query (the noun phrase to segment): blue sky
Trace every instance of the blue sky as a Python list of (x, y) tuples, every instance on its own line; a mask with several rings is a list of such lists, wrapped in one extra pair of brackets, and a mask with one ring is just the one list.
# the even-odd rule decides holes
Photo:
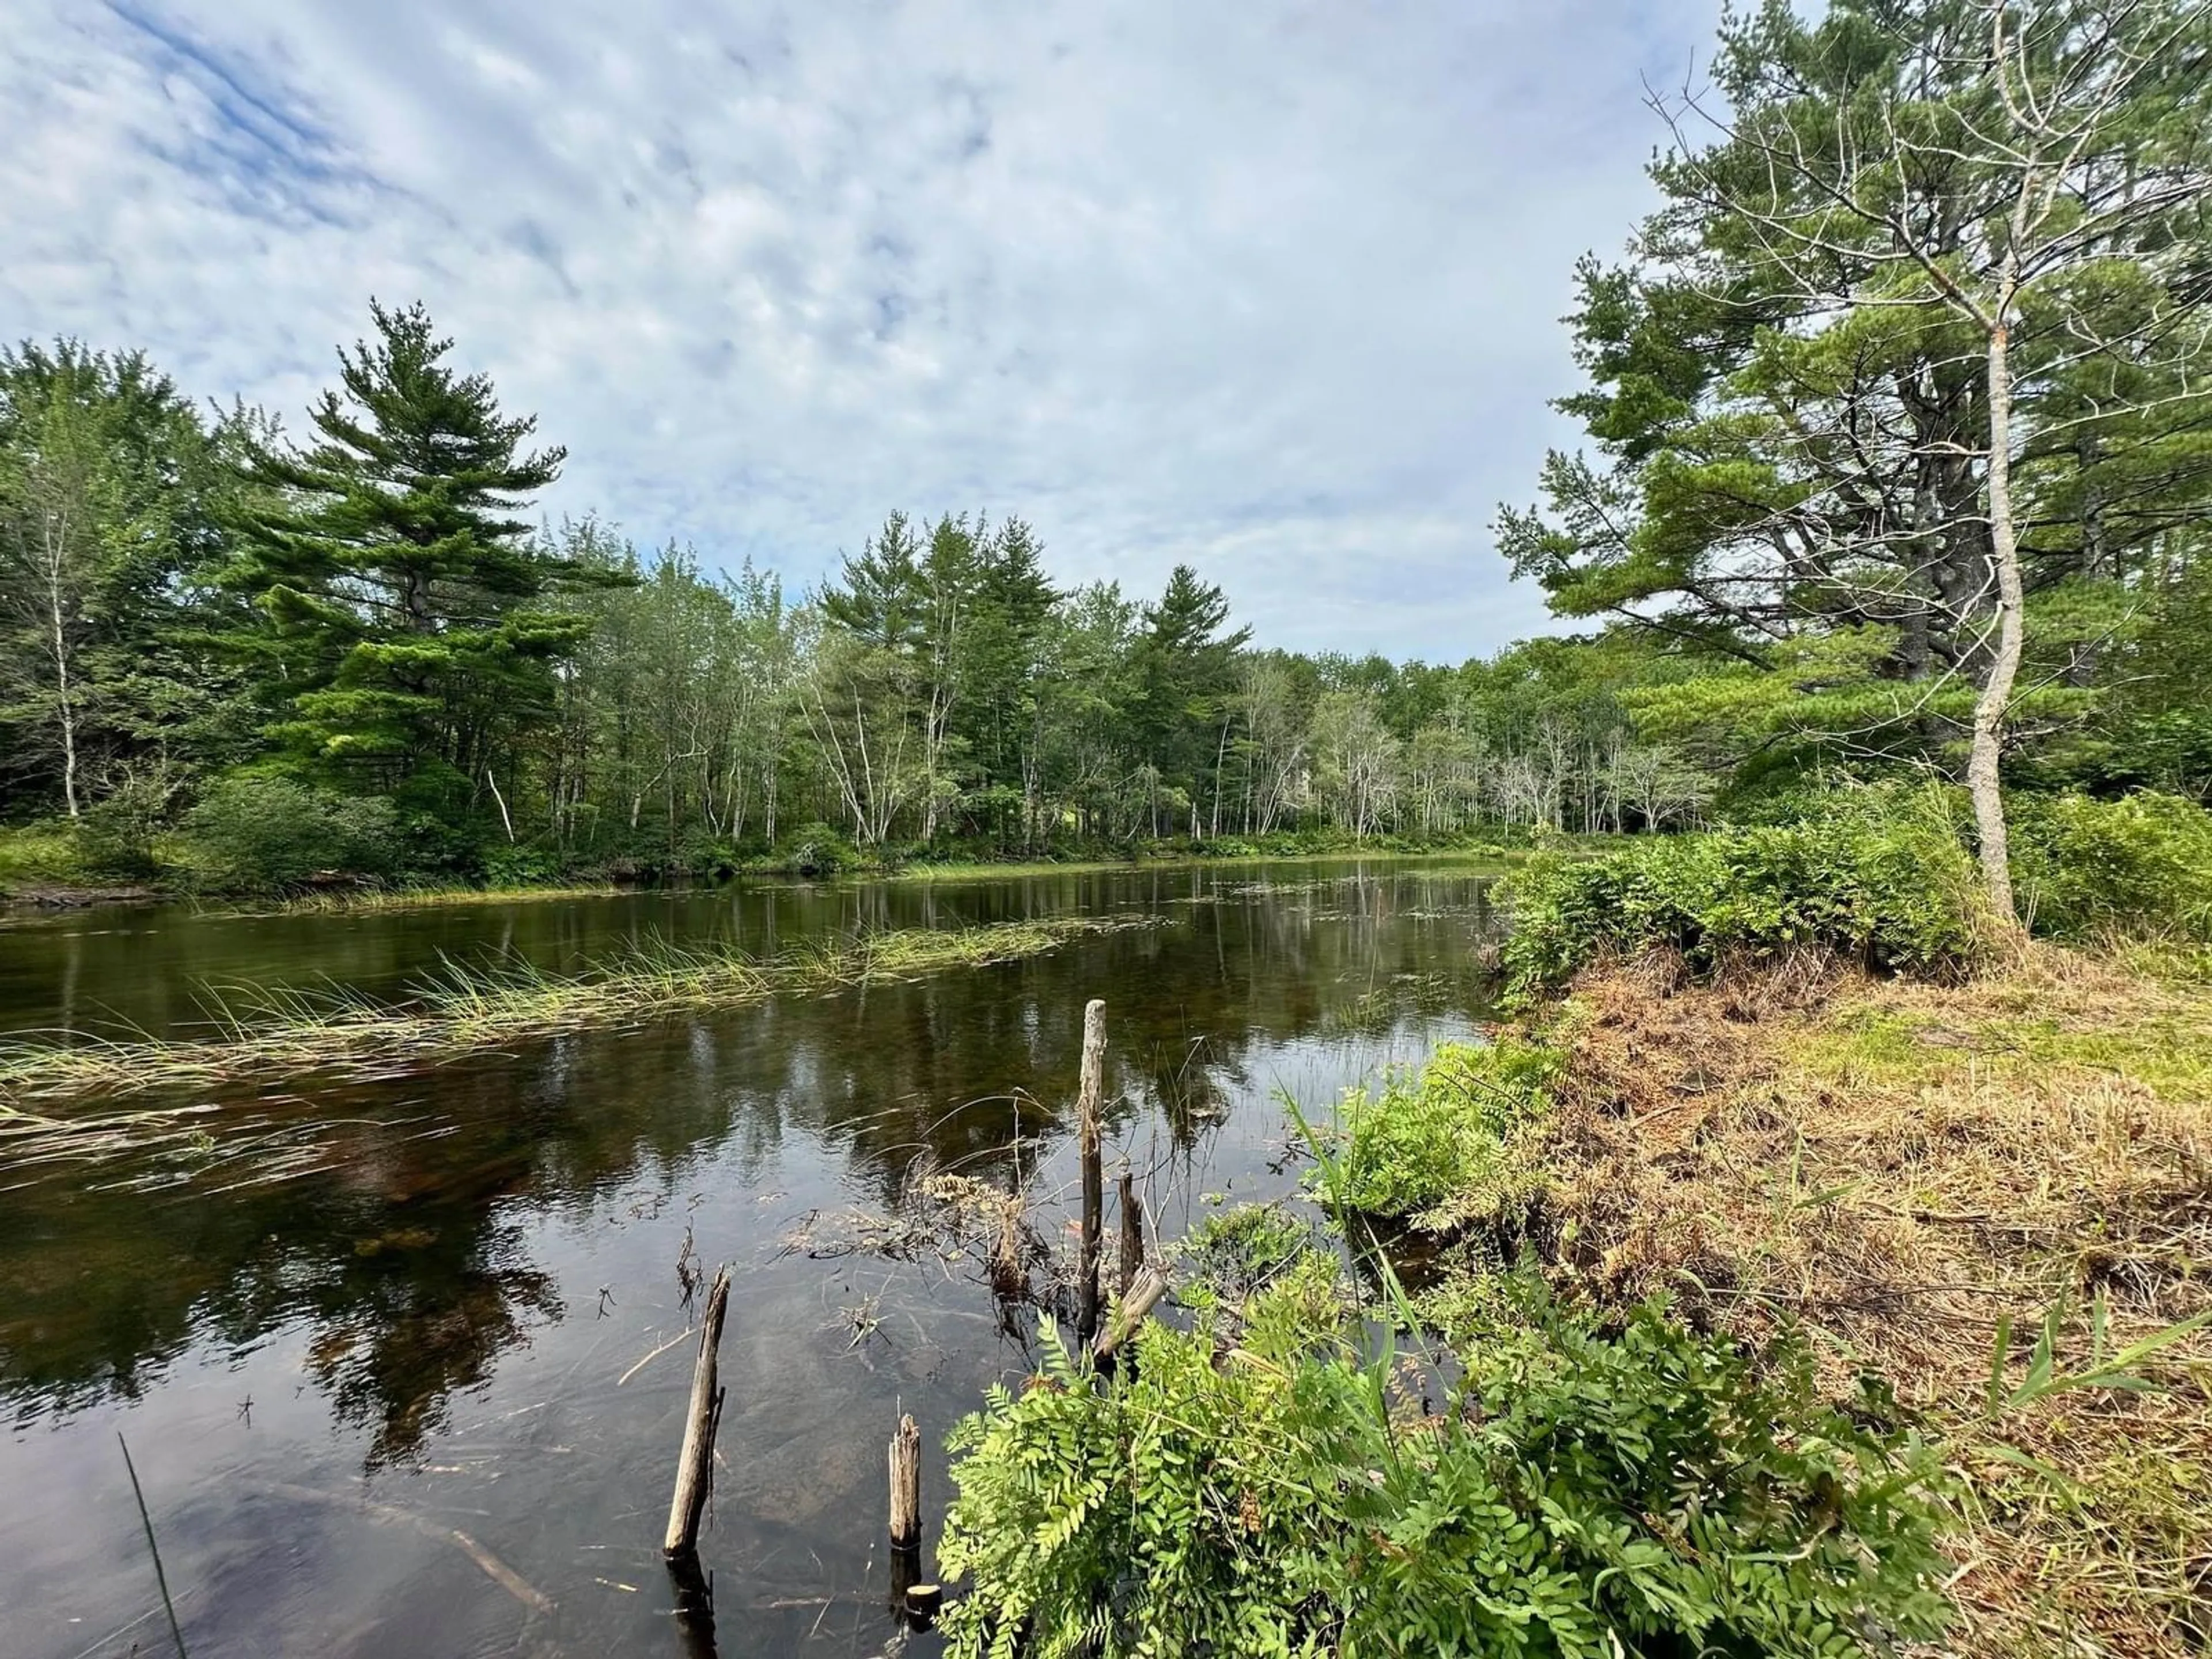
[(810, 584), (894, 507), (1018, 513), (1036, 526), (1062, 580), (1109, 577), (1149, 595), (1178, 560), (1195, 563), (1268, 644), (1455, 660), (1546, 627), (1540, 595), (1509, 582), (1489, 533), (1498, 503), (1529, 500), (1542, 451), (1573, 435), (1546, 404), (1574, 383), (1562, 314), (1577, 255), (1617, 252), (1650, 200), (1641, 169), (1659, 135), (1641, 90), (1702, 62), (1718, 8), (1706, 0), (1440, 0), (1430, 4), (814, 3), (781, 8), (672, 0), (14, 0), (0, 91), (0, 338), (64, 335), (148, 349), (191, 392), (263, 403), (298, 429), (309, 396), (333, 378), (335, 344), (367, 327), (367, 298), (426, 301), (464, 361), (571, 454), (547, 512), (599, 511), (641, 543), (690, 541), (711, 564), (752, 558)]

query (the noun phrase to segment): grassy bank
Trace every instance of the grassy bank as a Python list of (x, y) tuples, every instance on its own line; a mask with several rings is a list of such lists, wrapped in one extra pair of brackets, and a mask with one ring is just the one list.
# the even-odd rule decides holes
[(1678, 1318), (1758, 1354), (1806, 1342), (1822, 1395), (1848, 1399), (1869, 1374), (1886, 1378), (1906, 1418), (1942, 1443), (1957, 1476), (1944, 1522), (1956, 1650), (1979, 1656), (2201, 1654), (2212, 1630), (2212, 995), (2191, 951), (2145, 958), (2037, 944), (2020, 947), (1954, 984), (1874, 975), (1830, 950), (1807, 950), (1700, 974), (1670, 949), (1593, 969), (1477, 1060), (1457, 1053), (1350, 1106), (1345, 1158), (1370, 1206), (1451, 1242), (1435, 1308), (1482, 1302), (1500, 1262), (1529, 1252), (1553, 1294), (1614, 1320), (1663, 1296)]
[[(1591, 977), (1570, 1003), (1566, 1096), (1549, 1148), (1548, 1228), (1560, 1279), (1606, 1303), (1666, 1287), (1693, 1316), (1755, 1342), (1787, 1322), (1816, 1334), (1833, 1382), (1862, 1366), (1893, 1378), (1905, 1403), (1939, 1427), (1966, 1480), (1950, 1547), (1967, 1651), (2200, 1654), (2212, 1638), (2212, 990), (2153, 978), (2113, 958), (2037, 945), (1968, 983), (1943, 987), (1783, 965), (1729, 983), (1678, 984), (1662, 963)], [(2186, 1330), (2169, 1346), (2118, 1364), (2124, 1387), (2098, 1376), (2118, 1352)]]
[(1039, 954), (1085, 933), (1143, 923), (1075, 919), (1002, 924), (961, 930), (914, 930), (864, 936), (839, 945), (763, 961), (729, 952), (656, 945), (573, 975), (555, 975), (517, 963), (477, 969), (450, 963), (412, 1000), (391, 1006), (333, 990), (259, 994), (216, 1006), (214, 1036), (191, 1041), (22, 1039), (0, 1044), (0, 1112), (28, 1113), (34, 1105), (168, 1088), (204, 1087), (251, 1078), (421, 1064), (568, 1031), (750, 1002), (779, 993), (818, 991)]
[[(305, 891), (239, 878), (213, 884), (175, 847), (127, 882), (106, 878), (86, 862), (78, 844), (64, 828), (0, 829), (0, 899), (55, 905), (199, 897), (213, 913), (257, 915), (298, 911), (333, 914), (551, 898), (571, 898), (715, 883), (736, 876), (858, 877), (914, 882), (1051, 875), (1339, 857), (1374, 861), (1443, 859), (1504, 864), (1525, 857), (1532, 849), (1525, 836), (1425, 839), (1302, 831), (1198, 842), (1179, 839), (1075, 847), (1051, 857), (996, 853), (987, 847), (860, 851), (842, 841), (817, 842), (726, 857), (702, 868), (581, 866), (533, 881), (364, 883)], [(1590, 848), (1613, 844), (1613, 838), (1550, 836), (1543, 842), (1549, 848)]]

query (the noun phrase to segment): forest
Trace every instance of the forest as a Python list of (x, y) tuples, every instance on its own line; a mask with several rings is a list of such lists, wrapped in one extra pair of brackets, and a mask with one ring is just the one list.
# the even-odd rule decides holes
[[(1055, 582), (1039, 534), (1018, 515), (891, 513), (818, 590), (799, 593), (749, 563), (725, 574), (696, 548), (641, 550), (599, 519), (531, 523), (530, 504), (562, 464), (454, 355), (422, 307), (380, 307), (297, 444), (260, 410), (206, 413), (142, 355), (65, 341), (0, 352), (0, 598), (5, 600), (5, 804), (14, 860), (90, 878), (279, 887), (331, 872), (410, 880), (544, 880), (580, 871), (666, 876), (731, 870), (805, 846), (818, 858), (1049, 857), (1168, 841), (1211, 847), (1267, 836), (1431, 845), (1539, 830), (1620, 833), (1781, 811), (1808, 782), (1960, 774), (2000, 605), (1958, 572), (1978, 516), (1917, 527), (1955, 465), (1943, 446), (1978, 401), (1954, 331), (1920, 331), (1834, 384), (1830, 364), (1769, 365), (1773, 342), (1688, 319), (1695, 279), (1589, 265), (1572, 329), (1593, 386), (1573, 400), (1592, 447), (1547, 464), (1543, 507), (1500, 514), (1503, 550), (1565, 617), (1602, 624), (1450, 666), (1264, 649), (1200, 573), (1179, 566), (1157, 598)], [(2212, 784), (2212, 728), (2194, 691), (2212, 625), (2203, 511), (2212, 471), (2200, 401), (2066, 414), (2064, 435), (2023, 446), (2016, 485), (2025, 641), (2002, 762), (2008, 783), (2028, 790), (2160, 788), (2200, 799)], [(2096, 365), (2058, 362), (2021, 376), (2021, 408), (2094, 410)]]
[[(1559, 404), (1585, 431), (1492, 526), (1498, 556), (1572, 628), (1455, 665), (1284, 653), (1237, 624), (1231, 596), (1185, 565), (1154, 595), (1056, 579), (1042, 535), (1010, 504), (897, 504), (816, 589), (690, 546), (641, 550), (602, 519), (532, 517), (565, 461), (417, 305), (380, 305), (295, 437), (273, 410), (202, 404), (128, 343), (27, 343), (0, 353), (0, 811), (9, 830), (0, 875), (278, 888), (335, 874), (421, 883), (698, 875), (765, 863), (1026, 857), (1285, 839), (1422, 845), (1790, 816), (1822, 786), (1905, 777), (1964, 787), (1990, 880), (2006, 869), (2004, 795), (2212, 791), (2212, 721), (2201, 696), (2212, 623), (2203, 63), (2191, 53), (2073, 45), (2066, 111), (2008, 113), (1988, 69), (1920, 41), (1921, 97), (1891, 107), (1858, 74), (1889, 25), (1851, 12), (1817, 32), (1771, 7), (1731, 25), (1711, 96), (1759, 120), (1723, 127), (1697, 99), (1659, 106), (1678, 143), (1651, 171), (1662, 200), (1620, 261), (1583, 260), (1566, 326), (1585, 384)], [(1925, 129), (1896, 156), (1823, 138), (1844, 118)]]
[(561, 451), (530, 448), (533, 422), (505, 416), (488, 380), (460, 372), (423, 309), (374, 309), (374, 337), (342, 354), (341, 383), (312, 411), (313, 442), (288, 444), (271, 416), (241, 407), (209, 417), (141, 355), (27, 343), (0, 357), (9, 817), (49, 827), (93, 875), (152, 876), (170, 854), (211, 885), (285, 884), (325, 870), (415, 879), (544, 878), (572, 870), (697, 875), (805, 846), (827, 856), (1051, 856), (1172, 838), (1206, 844), (1297, 830), (1436, 842), (1501, 830), (1620, 830), (1689, 822), (1720, 775), (1673, 744), (1638, 738), (1625, 694), (1672, 669), (1633, 636), (1535, 641), (1455, 669), (1258, 648), (1218, 588), (1180, 566), (1156, 599), (1054, 582), (1038, 533), (1017, 515), (891, 513), (820, 590), (799, 594), (750, 562), (723, 574), (696, 548), (641, 550), (596, 518), (532, 525), (530, 499), (559, 474)]

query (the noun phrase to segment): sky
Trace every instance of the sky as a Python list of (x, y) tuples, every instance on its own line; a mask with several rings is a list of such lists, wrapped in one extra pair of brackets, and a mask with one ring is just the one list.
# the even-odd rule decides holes
[(893, 509), (1017, 514), (1034, 525), (1063, 584), (1109, 578), (1146, 597), (1182, 562), (1220, 586), (1263, 645), (1455, 661), (1554, 626), (1493, 550), (1497, 507), (1530, 502), (1543, 452), (1576, 436), (1547, 403), (1577, 383), (1565, 326), (1578, 255), (1617, 256), (1652, 198), (1642, 171), (1661, 135), (1643, 87), (1679, 82), (1705, 58), (1717, 0), (1434, 0), (1430, 3), (825, 0), (782, 8), (694, 0), (11, 0), (0, 76), (0, 336), (143, 348), (191, 394), (265, 405), (300, 433), (309, 398), (335, 379), (335, 346), (368, 330), (368, 300), (426, 302), (455, 353), (569, 455), (544, 514), (599, 513), (643, 546), (688, 542), (711, 568), (752, 558), (799, 588), (819, 581)]

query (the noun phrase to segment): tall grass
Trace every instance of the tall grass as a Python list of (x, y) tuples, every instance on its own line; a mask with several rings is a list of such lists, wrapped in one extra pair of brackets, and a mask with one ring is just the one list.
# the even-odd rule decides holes
[(30, 1103), (119, 1097), (157, 1089), (215, 1086), (250, 1077), (390, 1069), (568, 1031), (642, 1021), (681, 1012), (745, 1004), (777, 993), (816, 991), (1039, 954), (1083, 933), (1147, 923), (1141, 918), (1034, 921), (955, 930), (917, 930), (869, 934), (760, 960), (732, 951), (647, 941), (623, 956), (568, 975), (510, 959), (478, 966), (447, 958), (408, 1000), (392, 1006), (339, 986), (209, 994), (212, 1037), (171, 1042), (134, 1034), (90, 1039), (38, 1034), (0, 1043), (0, 1148), (68, 1121), (30, 1112)]
[(199, 905), (198, 914), (215, 916), (252, 916), (292, 915), (345, 915), (614, 896), (624, 890), (605, 884), (513, 887), (407, 886), (361, 887), (310, 892), (261, 902), (216, 902)]

